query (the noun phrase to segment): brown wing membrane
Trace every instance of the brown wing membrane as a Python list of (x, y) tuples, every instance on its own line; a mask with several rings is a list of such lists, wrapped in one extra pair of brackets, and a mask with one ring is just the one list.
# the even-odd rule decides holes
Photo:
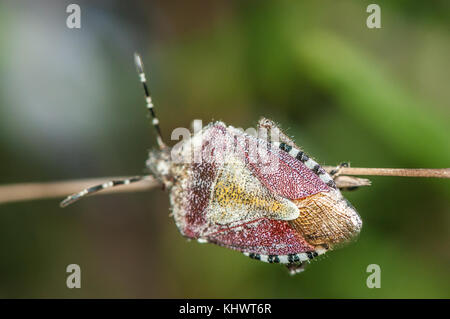
[(329, 191), (316, 194), (303, 199), (294, 201), (300, 211), (300, 215), (297, 219), (288, 222), (305, 238), (307, 242), (313, 245), (321, 245), (332, 246), (346, 242), (352, 239), (359, 233), (362, 223), (358, 214), (350, 204), (336, 191)]

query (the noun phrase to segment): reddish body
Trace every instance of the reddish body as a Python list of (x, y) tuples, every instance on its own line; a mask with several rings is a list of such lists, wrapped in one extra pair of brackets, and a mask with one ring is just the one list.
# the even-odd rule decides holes
[(343, 197), (330, 176), (319, 166), (283, 135), (284, 139), (281, 143), (271, 143), (264, 139), (252, 136), (220, 122), (209, 125), (189, 139), (171, 150), (171, 158), (182, 159), (179, 163), (162, 158), (160, 154), (152, 153), (148, 162), (154, 173), (169, 187), (174, 219), (181, 233), (186, 237), (216, 244), (241, 251), (251, 257), (265, 261), (295, 265), (325, 252), (335, 244), (349, 240), (359, 232), (362, 224), (359, 216)]

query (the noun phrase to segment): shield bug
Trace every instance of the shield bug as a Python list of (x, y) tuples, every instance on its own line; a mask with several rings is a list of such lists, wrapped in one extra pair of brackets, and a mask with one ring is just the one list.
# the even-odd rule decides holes
[[(155, 114), (140, 56), (135, 54), (135, 63), (144, 89), (147, 107), (151, 116), (159, 149), (150, 152), (146, 163), (151, 175), (160, 181), (170, 193), (172, 215), (181, 234), (202, 243), (211, 243), (240, 251), (251, 258), (266, 262), (286, 264), (291, 273), (301, 272), (307, 262), (354, 238), (359, 234), (362, 224), (360, 217), (354, 208), (342, 195), (331, 176), (299, 147), (272, 121), (264, 118), (258, 122), (258, 132), (246, 132), (220, 122), (210, 123), (173, 147), (169, 147), (163, 142), (158, 119)], [(86, 189), (65, 199), (60, 206), (66, 206), (86, 195), (109, 187), (137, 182), (150, 176), (146, 175), (123, 180), (116, 180)]]

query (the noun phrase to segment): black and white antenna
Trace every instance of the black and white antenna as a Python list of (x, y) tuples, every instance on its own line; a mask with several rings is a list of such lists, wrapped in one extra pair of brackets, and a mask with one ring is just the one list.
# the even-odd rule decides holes
[[(85, 196), (109, 188), (121, 185), (127, 185), (133, 183), (138, 182), (148, 177), (148, 174), (143, 176), (139, 176), (117, 180), (108, 181), (108, 182), (87, 188), (75, 194), (69, 196), (64, 200), (60, 204), (61, 207), (65, 207), (71, 204)], [(146, 81), (146, 77), (144, 72), (142, 60), (139, 54), (135, 53), (134, 57), (139, 77), (144, 89), (147, 108), (148, 109), (152, 119), (152, 123), (155, 128), (157, 135), (157, 141), (158, 145), (161, 150), (167, 148), (166, 144), (163, 142), (158, 119), (156, 116), (153, 108), (154, 108), (148, 87)]]
[(139, 54), (135, 53), (134, 55), (136, 67), (139, 75), (140, 80), (143, 86), (145, 95), (146, 105), (149, 112), (152, 120), (152, 124), (156, 130), (157, 136), (156, 135), (158, 145), (161, 150), (167, 147), (163, 141), (161, 132), (159, 124), (159, 120), (156, 116), (154, 109), (154, 107), (147, 84), (142, 60)]
[(135, 177), (122, 179), (120, 180), (113, 180), (94, 186), (85, 189), (75, 194), (69, 196), (60, 203), (60, 207), (65, 207), (71, 204), (85, 196), (102, 190), (120, 185), (127, 185), (133, 183), (138, 182), (148, 177), (149, 176), (137, 176)]

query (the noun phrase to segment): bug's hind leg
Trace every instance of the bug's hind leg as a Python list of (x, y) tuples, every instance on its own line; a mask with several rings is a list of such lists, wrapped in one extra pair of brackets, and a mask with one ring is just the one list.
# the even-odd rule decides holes
[(350, 167), (349, 163), (343, 162), (330, 171), (329, 174), (335, 182), (338, 188), (342, 191), (351, 191), (359, 189), (362, 186), (370, 186), (372, 182), (368, 179), (351, 176), (341, 175), (342, 168)]
[(293, 275), (303, 272), (305, 270), (306, 264), (307, 263), (304, 262), (300, 263), (295, 263), (287, 264), (286, 266), (290, 274)]
[(340, 172), (342, 168), (345, 168), (350, 166), (348, 162), (342, 162), (334, 169), (329, 172), (331, 173), (329, 173), (332, 178), (335, 179), (340, 175)]

